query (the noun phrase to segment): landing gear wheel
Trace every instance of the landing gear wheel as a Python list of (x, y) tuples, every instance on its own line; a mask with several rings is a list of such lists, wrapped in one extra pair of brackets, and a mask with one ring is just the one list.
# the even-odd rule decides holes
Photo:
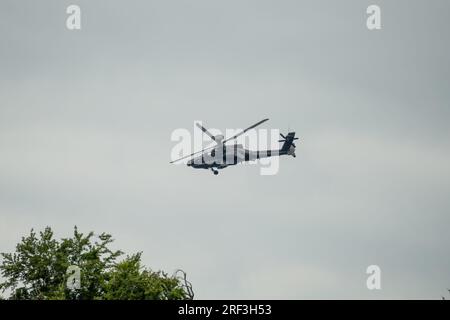
[(220, 173), (216, 170), (212, 169), (212, 170), (214, 174), (214, 175), (218, 175)]

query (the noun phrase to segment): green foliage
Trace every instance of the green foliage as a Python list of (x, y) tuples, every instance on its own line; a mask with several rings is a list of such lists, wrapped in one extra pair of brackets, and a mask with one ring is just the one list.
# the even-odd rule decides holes
[[(108, 247), (113, 241), (111, 235), (104, 233), (98, 236), (98, 240), (94, 241), (94, 235), (91, 231), (88, 235), (81, 234), (75, 226), (73, 238), (64, 238), (58, 241), (53, 236), (53, 231), (48, 227), (43, 231), (39, 233), (39, 237), (32, 229), (29, 236), (22, 238), (14, 253), (1, 253), (2, 259), (0, 266), (0, 271), (5, 281), (0, 284), (0, 288), (4, 293), (8, 288), (11, 292), (10, 299), (26, 300), (33, 299), (49, 299), (53, 300), (80, 299), (86, 300), (99, 299), (121, 300), (130, 299), (187, 299), (191, 298), (183, 283), (177, 278), (168, 276), (162, 271), (154, 272), (145, 268), (141, 265), (141, 253), (128, 256), (122, 261), (117, 262), (118, 257), (124, 253), (120, 251), (113, 251)], [(70, 290), (66, 287), (66, 282), (69, 276), (66, 272), (70, 265), (75, 265), (79, 267), (81, 272), (81, 284), (80, 289)]]

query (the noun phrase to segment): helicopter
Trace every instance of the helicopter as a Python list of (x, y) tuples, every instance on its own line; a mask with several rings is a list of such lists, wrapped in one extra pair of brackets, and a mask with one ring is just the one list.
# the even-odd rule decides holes
[[(190, 167), (197, 169), (208, 169), (212, 171), (214, 175), (218, 175), (219, 169), (223, 169), (229, 166), (248, 161), (253, 161), (262, 158), (285, 155), (290, 155), (296, 158), (295, 151), (296, 146), (294, 141), (299, 139), (295, 136), (295, 132), (289, 132), (286, 136), (280, 133), (281, 139), (277, 142), (284, 142), (279, 150), (259, 150), (253, 151), (244, 148), (242, 144), (226, 145), (227, 142), (232, 141), (236, 139), (250, 130), (269, 120), (268, 118), (262, 120), (231, 137), (226, 139), (223, 135), (213, 135), (204, 127), (198, 123), (195, 125), (200, 129), (216, 143), (211, 147), (206, 148), (175, 160), (169, 163), (174, 163), (188, 158), (192, 158), (186, 164)], [(202, 155), (194, 157), (197, 153)]]

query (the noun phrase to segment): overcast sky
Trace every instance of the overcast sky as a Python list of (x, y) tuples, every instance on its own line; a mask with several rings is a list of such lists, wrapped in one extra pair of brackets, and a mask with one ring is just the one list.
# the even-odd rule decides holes
[[(153, 269), (185, 269), (198, 298), (346, 299), (413, 298), (439, 299), (450, 286), (450, 126), (450, 47), (449, 43), (450, 1), (273, 0), (95, 1), (26, 1), (2, 0), (0, 12), (0, 252), (9, 252), (31, 228), (52, 227), (58, 236), (69, 236), (75, 224), (83, 231), (108, 232), (116, 238), (116, 246), (127, 252), (143, 251), (143, 262)], [(261, 177), (258, 166), (237, 166), (225, 169), (217, 177), (208, 171), (169, 164), (173, 129), (185, 128), (193, 132), (193, 120), (202, 120), (206, 126), (217, 128), (242, 128), (267, 117), (264, 129), (295, 130), (300, 139), (295, 158), (282, 156), (278, 175)], [(366, 28), (366, 6), (375, 3), (381, 7), (382, 30), (370, 31)], [(82, 30), (66, 30), (66, 7), (72, 3), (81, 6)], [(382, 268), (381, 291), (366, 289), (366, 267), (374, 263)]]

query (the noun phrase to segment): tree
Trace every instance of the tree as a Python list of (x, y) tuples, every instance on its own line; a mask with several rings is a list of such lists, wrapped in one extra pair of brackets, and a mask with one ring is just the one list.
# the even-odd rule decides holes
[[(166, 300), (193, 299), (193, 293), (190, 283), (184, 279), (175, 276), (169, 276), (161, 271), (154, 272), (141, 265), (141, 253), (131, 254), (121, 261), (116, 260), (123, 254), (120, 250), (114, 251), (108, 248), (113, 241), (111, 235), (104, 233), (98, 236), (98, 240), (94, 240), (94, 233), (81, 234), (75, 226), (72, 238), (64, 238), (59, 241), (55, 239), (52, 229), (48, 227), (37, 235), (33, 229), (28, 236), (22, 238), (14, 253), (1, 253), (2, 261), (0, 265), (0, 271), (5, 281), (0, 284), (0, 290), (4, 293), (7, 289), (11, 292), (9, 299), (81, 299), (85, 300), (100, 299), (161, 299)], [(70, 266), (76, 266), (80, 271), (80, 285), (76, 288), (68, 288), (66, 283), (71, 274), (66, 272)]]

